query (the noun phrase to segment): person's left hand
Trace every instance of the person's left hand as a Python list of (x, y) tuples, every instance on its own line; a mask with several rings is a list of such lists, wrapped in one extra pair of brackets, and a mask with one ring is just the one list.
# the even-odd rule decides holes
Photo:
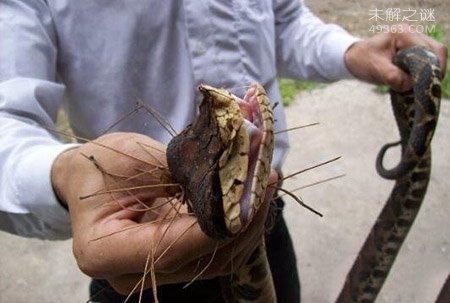
[(415, 32), (411, 32), (410, 27), (406, 24), (401, 24), (397, 26), (397, 33), (387, 33), (379, 34), (367, 39), (359, 41), (352, 45), (347, 51), (345, 55), (345, 62), (347, 67), (352, 74), (359, 79), (368, 82), (376, 84), (385, 84), (397, 91), (403, 92), (412, 88), (412, 83), (408, 75), (399, 68), (393, 64), (392, 59), (397, 52), (402, 49), (418, 45), (424, 46), (436, 54), (439, 60), (443, 76), (445, 74), (448, 50), (446, 46), (423, 34)]

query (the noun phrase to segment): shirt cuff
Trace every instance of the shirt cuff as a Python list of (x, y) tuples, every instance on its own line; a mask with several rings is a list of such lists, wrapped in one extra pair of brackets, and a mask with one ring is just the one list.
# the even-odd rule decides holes
[(57, 234), (62, 238), (71, 236), (70, 218), (69, 213), (60, 203), (54, 192), (51, 180), (51, 170), (53, 163), (59, 154), (69, 149), (79, 146), (79, 144), (64, 144), (66, 145), (54, 144), (56, 145), (37, 146), (23, 157), (16, 167), (15, 175), (16, 191), (17, 202), (22, 205), (31, 212), (34, 216), (40, 220), (51, 230), (53, 234)]
[(349, 71), (345, 63), (344, 57), (347, 50), (356, 42), (360, 41), (361, 39), (357, 37), (351, 35), (346, 32), (336, 33), (331, 34), (328, 38), (329, 45), (331, 46), (328, 50), (329, 54), (325, 57), (333, 60), (329, 62), (330, 66), (334, 66), (334, 68), (330, 69), (331, 74), (327, 75), (334, 80), (349, 79), (355, 79), (354, 75)]

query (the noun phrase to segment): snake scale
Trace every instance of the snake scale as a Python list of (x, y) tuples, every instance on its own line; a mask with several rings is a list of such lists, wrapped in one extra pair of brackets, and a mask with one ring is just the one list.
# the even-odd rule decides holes
[[(167, 149), (167, 159), (172, 178), (181, 185), (188, 199), (188, 206), (194, 212), (203, 231), (212, 238), (223, 239), (236, 236), (248, 226), (263, 200), (267, 184), (274, 145), (273, 116), (271, 107), (263, 87), (253, 83), (242, 100), (225, 90), (203, 85), (199, 87), (203, 97), (196, 120), (170, 142)], [(413, 222), (425, 194), (431, 170), (431, 152), (430, 145), (438, 117), (440, 97), (440, 72), (436, 56), (422, 47), (414, 47), (397, 53), (394, 62), (412, 75), (414, 82), (414, 94), (391, 93), (392, 103), (401, 138), (400, 143), (384, 145), (377, 159), (377, 169), (381, 176), (396, 180), (394, 188), (384, 208), (371, 231), (352, 268), (337, 302), (373, 302), (384, 281), (406, 235)], [(263, 240), (246, 264), (230, 277), (221, 278), (225, 302), (256, 302), (267, 303), (277, 301)], [(386, 149), (401, 143), (402, 156), (399, 166), (387, 171), (381, 163)]]
[[(377, 171), (383, 178), (395, 180), (395, 184), (387, 201), (360, 250), (357, 258), (347, 276), (345, 284), (336, 302), (340, 303), (355, 302), (374, 302), (405, 239), (417, 215), (425, 195), (430, 177), (431, 169), (431, 141), (437, 124), (440, 106), (441, 90), (440, 82), (441, 76), (438, 59), (433, 53), (422, 47), (417, 46), (398, 52), (393, 62), (410, 75), (413, 81), (413, 90), (406, 93), (398, 93), (394, 91), (390, 91), (392, 106), (401, 138), (399, 142), (384, 145), (378, 155), (376, 163)], [(383, 158), (387, 149), (400, 144), (402, 152), (400, 163), (392, 169), (388, 170), (383, 167)]]
[[(198, 86), (204, 97), (199, 107), (199, 115), (196, 120), (177, 136), (172, 139), (167, 148), (167, 157), (169, 169), (173, 179), (183, 186), (190, 207), (194, 212), (203, 231), (209, 236), (216, 239), (223, 239), (236, 236), (248, 226), (262, 203), (270, 172), (274, 143), (273, 125), (274, 121), (272, 110), (263, 87), (258, 84), (251, 85), (243, 99), (238, 98), (227, 91), (206, 85)], [(221, 281), (225, 302), (276, 302), (276, 296), (262, 237), (261, 244), (252, 254), (246, 264), (230, 277), (224, 277)]]

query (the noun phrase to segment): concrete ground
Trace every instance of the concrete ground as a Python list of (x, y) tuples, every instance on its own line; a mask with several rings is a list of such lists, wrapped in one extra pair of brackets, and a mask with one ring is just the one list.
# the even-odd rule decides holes
[[(296, 247), (302, 284), (302, 296), (305, 303), (333, 302), (341, 289), (345, 276), (393, 186), (393, 182), (386, 181), (377, 175), (375, 168), (376, 155), (383, 144), (396, 141), (398, 137), (388, 95), (380, 96), (372, 91), (372, 86), (355, 81), (344, 81), (329, 86), (324, 89), (301, 94), (287, 112), (289, 125), (321, 122), (319, 126), (295, 131), (291, 135), (293, 145), (285, 165), (285, 174), (337, 156), (343, 157), (337, 162), (304, 174), (286, 183), (285, 188), (291, 188), (339, 174), (346, 173), (344, 178), (309, 188), (299, 192), (303, 200), (324, 213), (323, 219), (318, 217), (292, 202), (288, 203), (285, 213), (289, 223)], [(450, 187), (450, 153), (448, 149), (450, 134), (450, 101), (442, 101), (440, 120), (433, 142), (433, 161), (432, 174), (426, 198), (410, 233), (405, 242), (388, 279), (376, 302), (419, 303), (434, 302), (450, 270), (450, 196), (448, 191)], [(388, 152), (394, 166), (398, 155)]]
[[(374, 165), (377, 152), (383, 144), (397, 139), (396, 128), (387, 97), (374, 94), (372, 86), (353, 81), (343, 81), (318, 90), (302, 93), (287, 110), (288, 124), (292, 126), (314, 122), (321, 122), (319, 126), (295, 131), (290, 134), (292, 147), (284, 169), (286, 174), (338, 156), (343, 156), (339, 161), (287, 180), (284, 186), (289, 189), (340, 174), (347, 174), (344, 178), (305, 189), (298, 193), (305, 201), (323, 213), (325, 217), (319, 218), (288, 199), (285, 212), (296, 248), (302, 285), (302, 302), (307, 303), (333, 302), (342, 286), (345, 277), (365, 237), (393, 186), (392, 182), (385, 181), (376, 174)], [(440, 120), (433, 144), (433, 170), (429, 189), (423, 206), (383, 289), (376, 302), (422, 303), (433, 302), (450, 271), (450, 211), (449, 200), (450, 176), (450, 154), (448, 150), (450, 134), (450, 100), (442, 103)], [(24, 239), (0, 232), (0, 302), (84, 302), (88, 299), (87, 290), (89, 279), (79, 272), (72, 256), (70, 242), (53, 242)], [(398, 155), (391, 153), (393, 166)]]

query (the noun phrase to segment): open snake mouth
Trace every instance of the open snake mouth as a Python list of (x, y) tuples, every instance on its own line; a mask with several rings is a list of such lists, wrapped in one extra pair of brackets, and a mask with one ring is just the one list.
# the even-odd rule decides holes
[(198, 86), (204, 97), (199, 107), (199, 114), (195, 121), (177, 136), (172, 139), (167, 148), (167, 159), (172, 178), (182, 186), (189, 201), (189, 206), (194, 212), (203, 231), (211, 237), (216, 238), (232, 237), (244, 230), (253, 218), (263, 200), (265, 189), (269, 174), (273, 148), (273, 120), (271, 110), (263, 88), (257, 84), (253, 84), (247, 91), (243, 99), (236, 97), (226, 90), (204, 85)]
[[(246, 227), (252, 219), (257, 209), (255, 203), (255, 201), (252, 196), (253, 183), (257, 181), (256, 169), (259, 151), (262, 146), (262, 142), (264, 135), (264, 131), (263, 118), (261, 114), (260, 106), (257, 99), (255, 86), (251, 86), (247, 91), (243, 99), (235, 98), (239, 106), (244, 119), (244, 126), (249, 137), (248, 164), (247, 176), (244, 185), (244, 189), (241, 197), (239, 201), (240, 209), (240, 219), (243, 227)], [(224, 204), (224, 210), (226, 207)]]

